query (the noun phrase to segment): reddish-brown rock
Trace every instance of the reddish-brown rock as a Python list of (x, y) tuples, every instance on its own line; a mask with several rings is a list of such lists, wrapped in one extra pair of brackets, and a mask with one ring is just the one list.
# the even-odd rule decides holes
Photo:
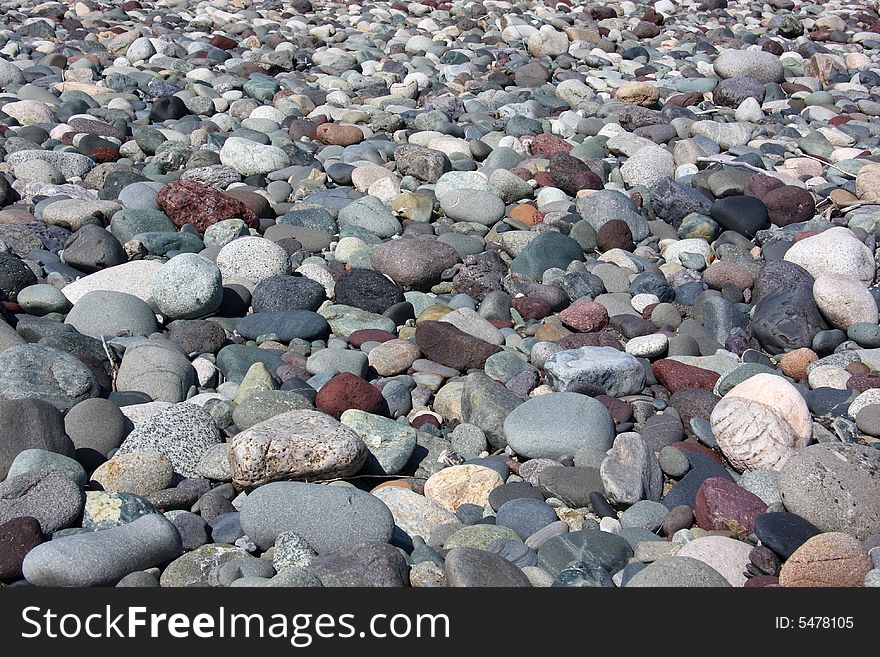
[(214, 35), (209, 41), (210, 45), (222, 50), (230, 50), (234, 48), (238, 45), (236, 41), (224, 35)]
[(317, 395), (315, 402), (317, 408), (335, 417), (339, 417), (344, 411), (351, 409), (361, 410), (368, 413), (380, 413), (384, 401), (378, 389), (363, 379), (351, 373), (342, 373), (335, 376), (322, 386)]
[(531, 297), (525, 296), (512, 299), (511, 306), (525, 319), (542, 319), (552, 313), (552, 308), (546, 300), (536, 297)]
[(692, 366), (669, 359), (661, 359), (652, 364), (652, 370), (654, 375), (661, 384), (673, 393), (690, 388), (700, 388), (712, 391), (720, 375), (716, 372)]
[(629, 252), (633, 251), (635, 247), (632, 236), (631, 230), (624, 220), (617, 219), (613, 219), (602, 224), (597, 232), (597, 246), (599, 251), (604, 252), (613, 249), (621, 249)]
[(606, 332), (600, 332), (596, 333), (573, 333), (567, 335), (557, 343), (565, 349), (575, 349), (586, 346), (608, 346), (622, 351), (621, 343), (612, 333)]
[(533, 155), (549, 159), (554, 155), (558, 153), (568, 153), (574, 148), (572, 144), (555, 135), (549, 134), (541, 134), (535, 136), (531, 142), (531, 150)]
[(348, 146), (359, 143), (364, 140), (364, 134), (362, 130), (356, 126), (352, 125), (343, 125), (332, 123), (326, 123), (319, 126), (316, 130), (317, 139), (329, 145)]
[(382, 343), (397, 339), (395, 335), (387, 331), (380, 329), (362, 329), (352, 332), (349, 336), (348, 340), (350, 345), (354, 348), (358, 349), (366, 342), (378, 342)]
[(31, 516), (20, 516), (0, 525), (0, 581), (12, 581), (22, 578), (22, 563), (27, 553), (35, 547), (43, 542), (44, 538), (39, 521)]
[(745, 540), (754, 531), (755, 519), (767, 510), (767, 505), (759, 497), (730, 481), (719, 477), (712, 477), (703, 482), (696, 494), (695, 514), (699, 527), (708, 530), (732, 530)]
[(220, 221), (232, 218), (242, 219), (251, 228), (259, 228), (259, 221), (246, 204), (207, 185), (196, 181), (174, 181), (165, 186), (159, 193), (156, 200), (159, 206), (178, 227), (190, 223), (200, 232), (204, 232), (208, 227)]
[(777, 226), (786, 226), (790, 224), (804, 222), (812, 218), (815, 213), (815, 202), (811, 193), (805, 189), (792, 185), (783, 185), (768, 191), (761, 200), (765, 203), (771, 223)]
[(499, 347), (467, 334), (448, 322), (432, 321), (421, 322), (416, 328), (415, 337), (417, 345), (425, 357), (443, 365), (462, 371), (470, 369), (482, 369), (488, 357), (502, 350)]
[(577, 331), (586, 333), (598, 331), (607, 326), (609, 319), (607, 311), (601, 304), (588, 300), (578, 300), (559, 314), (560, 320), (567, 326)]

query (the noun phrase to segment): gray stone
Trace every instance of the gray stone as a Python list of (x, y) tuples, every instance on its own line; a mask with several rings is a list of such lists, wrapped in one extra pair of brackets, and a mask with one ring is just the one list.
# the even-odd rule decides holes
[(508, 390), (504, 386), (490, 378), (481, 372), (473, 372), (466, 377), (462, 398), (462, 419), (466, 422), (474, 425), (481, 429), (492, 446), (501, 449), (507, 445), (505, 422), (509, 414), (522, 403), (522, 399)]
[(567, 456), (572, 456), (582, 448), (587, 447), (603, 452), (611, 447), (615, 433), (613, 420), (606, 407), (594, 399), (580, 394), (560, 392), (533, 397), (512, 411), (504, 421), (504, 432), (509, 446), (518, 454), (531, 459), (538, 458), (558, 459)]
[(663, 491), (663, 474), (653, 451), (638, 433), (624, 433), (617, 436), (611, 451), (600, 467), (601, 474), (606, 496), (610, 502), (621, 504), (633, 504), (641, 500), (659, 501)]
[(720, 573), (703, 562), (689, 557), (671, 556), (659, 559), (634, 575), (627, 583), (626, 587), (731, 587), (730, 583)]
[(249, 494), (241, 508), (241, 524), (247, 535), (263, 550), (273, 546), (278, 535), (286, 531), (294, 531), (320, 554), (365, 541), (388, 542), (393, 532), (394, 521), (390, 510), (377, 498), (358, 489), (297, 482), (273, 482), (260, 487)]
[(95, 290), (84, 295), (75, 303), (73, 308), (64, 320), (82, 334), (97, 338), (104, 336), (146, 336), (159, 329), (154, 312), (142, 299), (126, 293), (102, 290)]
[(214, 263), (199, 255), (191, 253), (183, 253), (169, 260), (159, 271), (153, 281), (153, 298), (159, 311), (167, 320), (186, 319), (193, 319), (212, 314), (219, 309), (223, 299), (223, 289), (220, 271)]
[(880, 451), (862, 445), (843, 443), (823, 443), (806, 447), (787, 460), (781, 471), (778, 484), (786, 509), (806, 519), (824, 532), (845, 532), (862, 540), (872, 534), (880, 532), (880, 506), (876, 503), (880, 496)]
[(341, 414), (340, 420), (342, 424), (351, 428), (360, 436), (370, 453), (361, 471), (364, 474), (392, 475), (400, 472), (408, 462), (416, 446), (417, 440), (417, 431), (411, 426), (356, 409), (350, 409)]
[(68, 527), (76, 520), (83, 508), (84, 496), (78, 485), (68, 475), (56, 470), (32, 470), (0, 482), (0, 525), (19, 516), (32, 516), (38, 521), (44, 534), (50, 534), (58, 530)]
[(468, 547), (458, 547), (449, 552), (445, 561), (445, 572), (448, 586), (453, 587), (532, 587), (529, 579), (521, 570), (506, 559), (500, 556), (486, 551)]
[(185, 399), (190, 388), (196, 381), (196, 374), (189, 360), (173, 342), (154, 340), (144, 340), (131, 345), (126, 349), (117, 374), (116, 387), (119, 392), (141, 392), (147, 394), (155, 401), (180, 402)]
[(171, 461), (175, 471), (186, 477), (199, 477), (198, 465), (205, 452), (222, 441), (218, 430), (211, 416), (201, 408), (193, 404), (181, 403), (157, 412), (141, 423), (125, 440), (115, 454), (120, 455), (138, 451), (147, 451), (163, 453)]
[(64, 537), (41, 544), (27, 554), (23, 564), (24, 577), (32, 584), (39, 586), (103, 586), (115, 584), (131, 573), (160, 565), (177, 557), (182, 551), (181, 537), (175, 526), (160, 514), (150, 514), (124, 525), (98, 532), (92, 532)]

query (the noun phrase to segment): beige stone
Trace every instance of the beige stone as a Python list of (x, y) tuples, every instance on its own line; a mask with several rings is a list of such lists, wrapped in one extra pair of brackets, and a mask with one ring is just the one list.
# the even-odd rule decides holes
[(407, 371), (414, 361), (421, 357), (421, 352), (415, 344), (405, 340), (391, 340), (374, 347), (368, 354), (368, 363), (380, 376), (393, 376)]
[(463, 504), (475, 504), (482, 507), (487, 506), (489, 493), (495, 488), (503, 484), (501, 476), (493, 470), (479, 465), (467, 464), (446, 468), (434, 474), (425, 482), (425, 496), (436, 502), (449, 511), (454, 512)]
[(722, 536), (708, 536), (691, 541), (683, 546), (676, 554), (680, 557), (689, 557), (700, 561), (708, 565), (718, 572), (734, 587), (741, 587), (745, 584), (746, 578), (744, 572), (749, 561), (749, 555), (753, 546), (745, 542)]

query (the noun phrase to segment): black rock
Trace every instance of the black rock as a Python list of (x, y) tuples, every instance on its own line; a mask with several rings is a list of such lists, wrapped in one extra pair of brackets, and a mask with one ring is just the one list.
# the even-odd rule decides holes
[(581, 559), (558, 573), (551, 587), (586, 587), (595, 588), (599, 587), (614, 588), (615, 584), (607, 571), (593, 559)]
[(402, 288), (380, 273), (374, 270), (355, 268), (346, 273), (336, 282), (335, 289), (336, 298), (334, 303), (360, 308), (369, 312), (380, 314), (384, 312), (394, 305), (405, 301)]
[(13, 255), (5, 253), (0, 253), (0, 300), (8, 300), (15, 301), (19, 292), (26, 287), (37, 283), (37, 278), (34, 272), (21, 260), (17, 257)]
[(762, 544), (771, 549), (783, 559), (787, 559), (805, 542), (810, 538), (821, 533), (819, 529), (811, 523), (798, 515), (788, 512), (764, 513), (757, 517), (755, 523), (755, 533)]
[(753, 236), (760, 230), (766, 228), (770, 225), (767, 207), (760, 199), (752, 196), (729, 196), (715, 201), (710, 208), (710, 216), (723, 228), (735, 231), (744, 235)]
[(590, 492), (590, 505), (592, 508), (594, 513), (600, 518), (609, 517), (617, 519), (617, 513), (602, 493), (596, 491)]
[(779, 354), (803, 347), (811, 347), (816, 334), (828, 328), (815, 302), (811, 289), (804, 287), (800, 287), (791, 292), (780, 291), (776, 293), (763, 296), (755, 307), (752, 324), (752, 333), (764, 350), (771, 354)]
[(555, 577), (573, 562), (586, 561), (595, 563), (612, 574), (624, 568), (633, 554), (630, 544), (623, 538), (615, 534), (594, 530), (583, 530), (562, 534), (549, 539), (538, 549), (538, 565)]
[(497, 512), (503, 505), (512, 500), (517, 499), (531, 499), (543, 501), (544, 497), (538, 489), (526, 482), (513, 482), (503, 484), (493, 489), (489, 495), (488, 501), (493, 510)]
[(666, 495), (661, 501), (665, 506), (671, 510), (678, 506), (684, 505), (694, 509), (697, 490), (707, 478), (720, 477), (730, 481), (734, 480), (726, 468), (710, 457), (702, 453), (691, 451), (684, 452), (691, 464), (691, 469)]
[(258, 283), (253, 292), (251, 301), (254, 313), (259, 312), (289, 310), (305, 310), (316, 311), (326, 299), (326, 294), (322, 285), (314, 280), (301, 276), (273, 276)]
[(92, 224), (86, 224), (70, 237), (64, 247), (63, 256), (64, 262), (86, 273), (93, 272), (127, 262), (127, 257), (122, 245), (109, 231)]
[(182, 99), (176, 96), (167, 96), (156, 99), (154, 102), (149, 115), (151, 121), (159, 123), (172, 119), (180, 119), (186, 116), (190, 113)]

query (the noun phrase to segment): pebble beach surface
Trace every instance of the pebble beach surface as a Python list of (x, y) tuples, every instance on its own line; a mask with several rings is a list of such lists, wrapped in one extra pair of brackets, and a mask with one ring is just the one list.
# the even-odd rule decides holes
[(321, 0), (0, 2), (0, 586), (759, 587), (880, 586), (880, 338), (876, 240), (880, 223), (880, 19), (875, 2), (694, 0), (608, 3), (497, 1), (339, 3)]

